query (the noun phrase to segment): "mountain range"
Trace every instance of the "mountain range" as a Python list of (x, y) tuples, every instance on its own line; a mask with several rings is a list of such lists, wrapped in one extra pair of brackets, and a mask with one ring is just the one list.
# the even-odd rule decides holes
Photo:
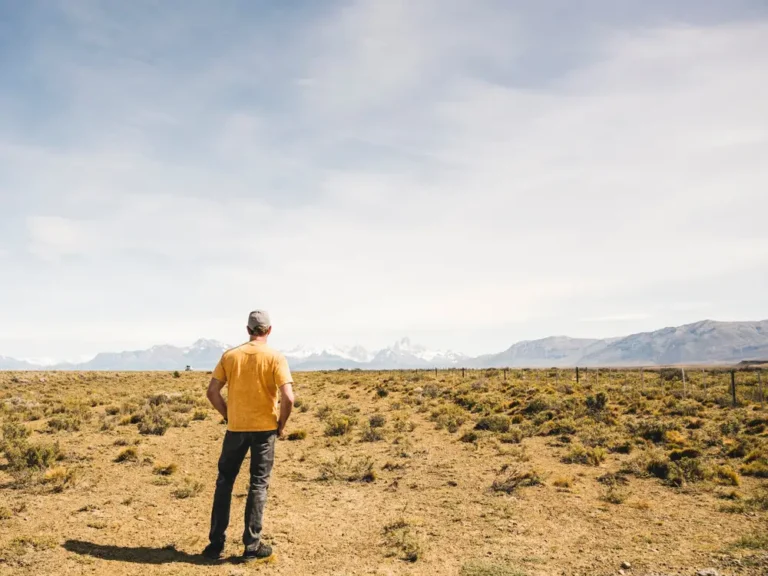
[[(753, 322), (722, 322), (705, 320), (691, 324), (621, 337), (601, 339), (575, 338), (561, 336), (518, 342), (502, 352), (472, 357), (455, 352), (430, 350), (404, 338), (381, 350), (370, 351), (360, 346), (311, 349), (300, 347), (284, 352), (293, 370), (376, 369), (519, 367), (632, 366), (735, 363), (746, 360), (768, 360), (768, 320)], [(182, 370), (187, 366), (194, 370), (211, 370), (228, 346), (214, 340), (200, 339), (187, 348), (161, 344), (145, 350), (100, 353), (87, 362), (46, 365), (0, 356), (0, 370)]]

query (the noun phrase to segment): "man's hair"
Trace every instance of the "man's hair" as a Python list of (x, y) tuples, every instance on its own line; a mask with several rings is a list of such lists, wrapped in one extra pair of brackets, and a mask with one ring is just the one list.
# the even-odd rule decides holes
[(258, 326), (254, 328), (247, 328), (249, 334), (252, 336), (266, 336), (271, 326)]

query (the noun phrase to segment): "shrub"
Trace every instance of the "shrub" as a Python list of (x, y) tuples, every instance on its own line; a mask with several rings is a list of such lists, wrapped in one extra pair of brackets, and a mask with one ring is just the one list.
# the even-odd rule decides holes
[(714, 468), (713, 473), (715, 480), (718, 484), (734, 486), (740, 486), (740, 479), (738, 474), (730, 465), (721, 465)]
[(398, 415), (393, 418), (393, 428), (396, 432), (400, 433), (405, 432), (412, 432), (415, 428), (415, 424), (407, 418), (407, 416), (402, 415)]
[(75, 485), (77, 476), (75, 470), (66, 468), (67, 467), (60, 466), (47, 470), (43, 476), (42, 482), (46, 485), (50, 486), (53, 492), (61, 492), (67, 488)]
[(540, 397), (536, 397), (528, 404), (524, 410), (525, 414), (533, 415), (545, 411), (549, 409), (549, 403), (545, 399)]
[(460, 442), (471, 443), (476, 442), (478, 438), (478, 434), (476, 432), (472, 431), (468, 431), (460, 437)]
[(743, 475), (761, 478), (768, 478), (768, 461), (760, 459), (741, 466), (741, 472)]
[(630, 427), (630, 432), (645, 439), (658, 444), (664, 442), (666, 433), (669, 431), (674, 429), (674, 425), (670, 423), (656, 420), (646, 420), (640, 422), (636, 425)]
[(115, 415), (119, 414), (121, 410), (120, 407), (116, 406), (109, 406), (105, 408), (105, 413), (108, 415)]
[(380, 428), (372, 427), (370, 423), (366, 423), (362, 428), (361, 433), (361, 441), (366, 442), (374, 442), (383, 440), (384, 436)]
[(444, 405), (431, 413), (431, 418), (435, 423), (437, 429), (445, 429), (451, 433), (455, 433), (458, 429), (466, 420), (466, 414), (464, 410), (454, 405)]
[(177, 499), (185, 499), (193, 497), (197, 495), (202, 491), (204, 487), (202, 483), (185, 476), (182, 485), (177, 487), (172, 493)]
[(29, 430), (21, 424), (13, 420), (10, 420), (3, 423), (3, 441), (2, 448), (6, 450), (6, 446), (19, 443), (27, 439), (30, 434)]
[(768, 550), (768, 535), (764, 532), (757, 533), (743, 536), (733, 544), (734, 547), (758, 550)]
[(119, 452), (114, 461), (118, 463), (127, 462), (134, 462), (138, 461), (138, 453), (135, 447), (130, 446), (123, 449)]
[(25, 463), (27, 468), (42, 470), (46, 469), (52, 465), (55, 461), (61, 457), (61, 454), (58, 443), (52, 445), (48, 444), (40, 444), (27, 446), (23, 454)]
[(607, 403), (607, 395), (603, 392), (599, 392), (594, 396), (587, 396), (585, 401), (587, 409), (591, 414), (599, 413), (605, 410)]
[(516, 468), (510, 469), (506, 466), (501, 469), (491, 486), (491, 490), (495, 492), (503, 492), (510, 494), (521, 487), (530, 486), (536, 486), (543, 483), (543, 478), (536, 470), (522, 471)]
[(486, 430), (496, 432), (505, 433), (509, 431), (511, 422), (508, 416), (495, 414), (497, 415), (484, 416), (475, 425), (475, 430)]
[(383, 531), (386, 545), (392, 551), (387, 555), (394, 556), (398, 556), (403, 560), (410, 562), (416, 562), (423, 554), (422, 548), (414, 534), (409, 524), (406, 520), (401, 519), (384, 527)]
[(327, 436), (342, 436), (349, 433), (354, 424), (350, 418), (346, 416), (335, 415), (327, 418), (326, 423), (326, 427), (324, 433)]
[(302, 440), (306, 438), (307, 434), (306, 430), (301, 429), (303, 430), (297, 430), (292, 432), (287, 435), (287, 440), (292, 441)]
[(564, 418), (547, 422), (539, 429), (538, 434), (543, 435), (572, 435), (576, 433), (577, 429), (575, 421), (571, 418)]
[(523, 432), (519, 427), (511, 428), (509, 432), (501, 435), (499, 439), (502, 443), (513, 444), (519, 444), (523, 438)]
[(174, 371), (172, 375), (174, 379), (175, 378), (180, 378), (181, 376), (180, 372), (177, 370), (175, 371)]
[(149, 406), (140, 416), (138, 426), (139, 433), (145, 435), (156, 435), (163, 436), (172, 423), (166, 411), (156, 406)]
[(690, 458), (683, 458), (676, 462), (669, 461), (660, 465), (657, 461), (654, 475), (665, 480), (671, 485), (679, 487), (683, 486), (689, 482), (697, 482), (705, 479), (709, 476), (709, 472), (698, 459)]
[(201, 409), (196, 409), (193, 414), (192, 416), (192, 420), (197, 421), (207, 420), (208, 414), (205, 410)]
[(81, 419), (75, 416), (61, 416), (50, 418), (47, 423), (49, 431), (79, 431), (82, 423)]
[(618, 485), (613, 484), (607, 486), (604, 493), (601, 497), (602, 500), (609, 503), (618, 505), (623, 503), (627, 499), (628, 495), (626, 491), (619, 487)]
[(153, 471), (156, 474), (162, 476), (169, 476), (174, 474), (177, 470), (177, 465), (174, 463), (169, 463), (165, 464), (159, 463), (154, 466)]
[(352, 482), (373, 482), (376, 478), (373, 462), (369, 456), (359, 457), (353, 457), (347, 460), (342, 456), (338, 456), (333, 460), (327, 461), (321, 464), (320, 469), (320, 480), (326, 481), (335, 480), (342, 480)]
[(369, 420), (369, 424), (371, 428), (378, 428), (383, 427), (386, 423), (386, 418), (383, 414), (377, 413), (370, 416)]
[(683, 458), (687, 458), (691, 459), (700, 457), (701, 453), (697, 450), (693, 449), (683, 449), (681, 450), (673, 450), (669, 455), (669, 459), (676, 462), (682, 460)]
[(559, 476), (553, 481), (553, 485), (559, 488), (571, 488), (573, 483), (572, 478), (564, 476)]
[(323, 421), (332, 415), (332, 409), (330, 405), (326, 404), (319, 407), (316, 411), (316, 415), (319, 420)]
[(606, 455), (606, 451), (601, 447), (595, 447), (585, 448), (581, 443), (576, 443), (571, 446), (567, 454), (562, 459), (563, 462), (568, 463), (575, 463), (595, 466), (599, 466), (605, 459)]

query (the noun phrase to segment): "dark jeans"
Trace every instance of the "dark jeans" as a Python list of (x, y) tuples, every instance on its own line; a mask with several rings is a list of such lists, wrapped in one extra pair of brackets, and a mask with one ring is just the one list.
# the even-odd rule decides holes
[(247, 549), (255, 550), (259, 546), (261, 535), (263, 514), (267, 497), (267, 491), (274, 458), (276, 431), (258, 432), (237, 432), (227, 431), (223, 442), (222, 451), (218, 464), (218, 474), (211, 518), (210, 543), (224, 545), (230, 517), (231, 498), (233, 486), (247, 452), (251, 450), (250, 473), (250, 482), (245, 509), (245, 529), (243, 535), (243, 541)]

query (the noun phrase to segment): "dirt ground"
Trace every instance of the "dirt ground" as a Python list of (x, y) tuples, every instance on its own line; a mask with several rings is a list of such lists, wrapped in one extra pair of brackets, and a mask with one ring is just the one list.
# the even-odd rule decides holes
[[(768, 513), (756, 508), (737, 513), (724, 509), (723, 488), (707, 481), (673, 488), (654, 477), (627, 476), (613, 503), (598, 478), (619, 470), (633, 455), (609, 451), (598, 465), (563, 463), (569, 447), (552, 435), (525, 436), (520, 443), (503, 442), (493, 432), (463, 437), (478, 418), (473, 414), (453, 433), (437, 426), (431, 412), (441, 399), (416, 400), (431, 381), (447, 385), (445, 376), (427, 373), (410, 380), (407, 373), (298, 373), (296, 390), (301, 406), (295, 409), (287, 431), (306, 431), (306, 439), (279, 441), (265, 518), (265, 539), (275, 547), (274, 563), (246, 567), (235, 562), (240, 552), (247, 477), (247, 459), (236, 485), (226, 555), (233, 557), (221, 563), (207, 562), (197, 555), (205, 547), (218, 456), (225, 428), (219, 416), (203, 401), (208, 374), (189, 372), (175, 377), (167, 373), (0, 373), (5, 421), (19, 418), (32, 433), (29, 442), (59, 442), (61, 457), (47, 477), (19, 481), (5, 464), (0, 474), (0, 574), (24, 576), (93, 574), (146, 576), (178, 574), (240, 575), (253, 573), (283, 575), (415, 575), (510, 576), (640, 574), (691, 575), (710, 566), (723, 574), (768, 574), (768, 554), (759, 535), (768, 533)], [(175, 399), (182, 392), (192, 412), (178, 411), (186, 419), (159, 435), (141, 434), (130, 418), (130, 404), (164, 391)], [(512, 471), (536, 471), (536, 479), (508, 492), (491, 490), (492, 484)], [(59, 415), (74, 414), (73, 402), (80, 406), (79, 429), (52, 429), (48, 422), (58, 412), (50, 407), (61, 404)], [(350, 430), (337, 436), (327, 435), (328, 419), (319, 414), (324, 410), (348, 414)], [(372, 414), (385, 416), (378, 441), (361, 440)], [(750, 495), (767, 483), (764, 478), (743, 476), (737, 490)], [(350, 481), (360, 467), (372, 464), (374, 481)], [(158, 474), (160, 465), (176, 464), (170, 475)], [(136, 451), (118, 463), (118, 455), (131, 446)], [(733, 543), (757, 537), (756, 545), (739, 546)]]

